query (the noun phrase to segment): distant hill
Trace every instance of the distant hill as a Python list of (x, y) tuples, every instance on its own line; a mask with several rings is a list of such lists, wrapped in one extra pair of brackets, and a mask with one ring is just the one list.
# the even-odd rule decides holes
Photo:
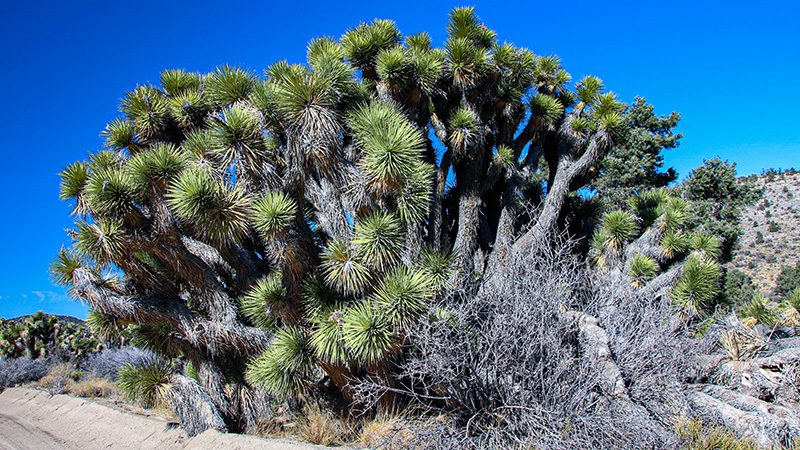
[[(75, 324), (80, 325), (84, 323), (84, 321), (78, 318), (71, 316), (55, 315), (51, 314), (47, 314), (47, 315), (56, 317), (59, 322), (66, 322)], [(13, 318), (7, 321), (19, 322), (23, 322), (33, 314), (28, 314), (30, 315), (25, 315)]]
[(800, 174), (793, 171), (780, 174), (771, 171), (763, 175), (749, 178), (757, 187), (765, 189), (761, 200), (744, 211), (741, 224), (743, 231), (739, 246), (729, 267), (734, 267), (750, 275), (765, 294), (772, 293), (776, 280), (782, 266), (795, 264), (798, 259), (800, 251)]

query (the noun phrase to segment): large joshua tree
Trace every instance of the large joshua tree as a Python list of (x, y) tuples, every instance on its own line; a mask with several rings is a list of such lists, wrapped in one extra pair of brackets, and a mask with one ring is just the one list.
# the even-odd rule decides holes
[[(349, 401), (349, 381), (371, 374), (392, 383), (392, 362), (408, 351), (407, 330), (445, 289), (490, 285), (503, 277), (507, 262), (548, 244), (547, 236), (562, 229), (576, 191), (589, 182), (623, 126), (624, 105), (596, 77), (588, 76), (574, 84), (555, 56), (541, 57), (524, 48), (499, 43), (494, 32), (481, 23), (471, 8), (457, 8), (451, 13), (445, 47), (436, 49), (426, 33), (403, 37), (393, 21), (379, 20), (350, 29), (339, 40), (320, 38), (308, 43), (307, 64), (274, 63), (261, 78), (244, 69), (225, 66), (205, 75), (176, 70), (162, 72), (160, 85), (142, 85), (123, 95), (119, 117), (104, 129), (105, 148), (62, 171), (61, 198), (74, 202), (73, 248), (62, 249), (52, 268), (55, 278), (91, 307), (95, 321), (120, 326), (136, 324), (155, 348), (166, 348), (192, 362), (200, 385), (188, 390), (204, 392), (232, 430), (249, 417), (247, 395), (255, 385), (281, 397), (325, 384), (330, 392)], [(637, 282), (655, 276), (658, 258), (642, 256), (630, 265)], [(597, 241), (598, 256), (614, 251), (624, 239), (607, 230)]]

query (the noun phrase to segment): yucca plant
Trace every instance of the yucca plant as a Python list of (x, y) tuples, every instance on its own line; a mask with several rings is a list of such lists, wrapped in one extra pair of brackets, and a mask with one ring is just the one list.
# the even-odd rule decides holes
[(717, 262), (700, 257), (692, 254), (686, 261), (682, 275), (671, 293), (672, 297), (683, 310), (694, 315), (702, 315), (709, 312), (708, 310), (719, 293), (720, 287), (721, 268)]
[(604, 239), (604, 243), (607, 249), (613, 252), (619, 252), (623, 246), (636, 236), (638, 229), (636, 218), (629, 212), (620, 210), (607, 213), (602, 217), (602, 226), (599, 233)]
[[(622, 119), (626, 109), (595, 77), (586, 77), (572, 91), (569, 77), (557, 57), (541, 57), (526, 49), (499, 43), (496, 34), (482, 23), (472, 8), (455, 8), (450, 16), (446, 41), (439, 49), (425, 33), (404, 38), (393, 21), (377, 20), (350, 28), (340, 39), (320, 38), (309, 43), (306, 64), (274, 63), (260, 77), (246, 69), (222, 66), (207, 74), (167, 69), (159, 86), (143, 85), (122, 96), (121, 115), (103, 130), (106, 148), (62, 171), (61, 197), (75, 204), (74, 248), (62, 249), (52, 267), (54, 279), (84, 301), (111, 326), (138, 326), (140, 338), (158, 351), (187, 359), (197, 370), (201, 386), (233, 431), (252, 418), (241, 403), (228, 401), (231, 390), (263, 389), (280, 397), (301, 395), (329, 379), (343, 398), (350, 380), (371, 377), (377, 370), (391, 383), (391, 363), (414, 350), (406, 333), (448, 289), (458, 289), (503, 277), (508, 261), (522, 259), (549, 244), (548, 237), (567, 228), (564, 219), (577, 216), (575, 193), (590, 184), (597, 166), (626, 127), (649, 133)], [(626, 245), (651, 224), (629, 211), (613, 211), (604, 216), (596, 242), (604, 254), (622, 255)], [(638, 259), (632, 274), (642, 283), (656, 275), (651, 259)], [(680, 217), (665, 218), (666, 229), (680, 227)], [(714, 256), (706, 242), (690, 248)], [(676, 256), (683, 247), (669, 245)]]
[(780, 316), (770, 304), (769, 300), (760, 293), (756, 293), (750, 303), (741, 310), (740, 315), (745, 318), (751, 318), (757, 323), (772, 326), (780, 321)]
[(81, 358), (90, 352), (99, 351), (102, 346), (92, 329), (82, 324), (75, 324), (40, 311), (25, 318), (7, 321), (0, 319), (0, 357), (13, 358), (26, 357), (30, 359), (58, 357)]
[(641, 254), (637, 254), (628, 262), (628, 273), (632, 280), (633, 287), (642, 287), (646, 282), (655, 277), (659, 270), (659, 266), (657, 262), (649, 257)]
[(146, 408), (152, 408), (164, 403), (169, 387), (169, 377), (173, 371), (163, 362), (154, 362), (150, 364), (133, 365), (129, 364), (124, 366), (117, 372), (117, 384), (122, 394), (127, 400), (139, 403)]

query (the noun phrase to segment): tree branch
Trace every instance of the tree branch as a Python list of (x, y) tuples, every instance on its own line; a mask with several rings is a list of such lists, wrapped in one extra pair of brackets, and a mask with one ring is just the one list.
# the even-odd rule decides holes
[(185, 340), (198, 347), (207, 349), (213, 353), (226, 350), (233, 350), (253, 354), (260, 352), (267, 346), (270, 336), (266, 331), (246, 326), (228, 324), (206, 319), (188, 309), (180, 299), (167, 299), (159, 297), (137, 296), (124, 294), (124, 289), (113, 289), (106, 283), (101, 282), (87, 269), (78, 267), (73, 274), (73, 288), (76, 295), (86, 301), (94, 311), (109, 315), (125, 322), (166, 324), (171, 326), (183, 336)]

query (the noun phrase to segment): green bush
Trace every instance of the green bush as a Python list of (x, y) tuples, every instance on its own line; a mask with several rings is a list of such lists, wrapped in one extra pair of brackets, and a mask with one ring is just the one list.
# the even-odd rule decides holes
[(800, 287), (800, 260), (793, 266), (789, 265), (783, 266), (776, 280), (776, 286), (774, 292), (775, 295), (781, 297), (785, 296), (796, 289)]
[(756, 291), (751, 277), (745, 273), (737, 269), (730, 269), (725, 272), (724, 277), (721, 302), (730, 307), (737, 308), (743, 306), (752, 299)]

